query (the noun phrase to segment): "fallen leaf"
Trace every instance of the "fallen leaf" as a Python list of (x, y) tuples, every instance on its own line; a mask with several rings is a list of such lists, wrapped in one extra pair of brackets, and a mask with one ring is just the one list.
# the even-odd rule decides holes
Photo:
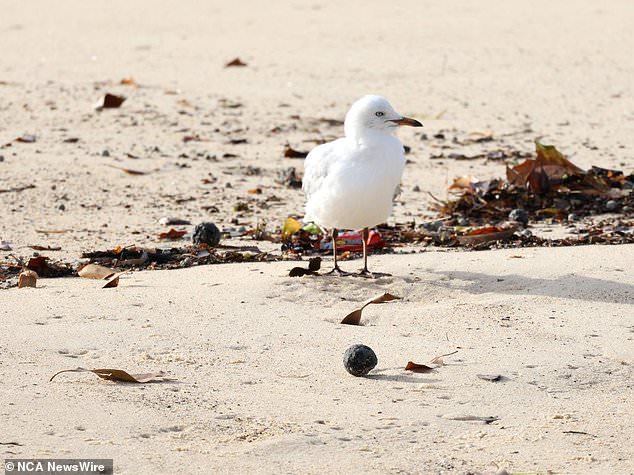
[(287, 158), (305, 158), (308, 154), (308, 152), (295, 150), (288, 144), (286, 144), (284, 152), (284, 157)]
[(47, 234), (62, 234), (67, 232), (70, 230), (62, 230), (64, 229), (56, 230), (51, 230), (39, 229), (34, 230), (38, 233)]
[(96, 264), (87, 264), (78, 271), (78, 275), (83, 278), (94, 279), (98, 279), (102, 280), (110, 277), (114, 275), (116, 271), (110, 268)]
[(59, 371), (52, 376), (49, 381), (50, 383), (58, 374), (69, 372), (90, 372), (103, 379), (117, 382), (138, 383), (160, 382), (167, 380), (164, 377), (165, 373), (161, 371), (149, 373), (137, 374), (130, 374), (124, 370), (116, 369), (87, 369), (79, 367), (78, 368)]
[(318, 256), (310, 259), (309, 260), (308, 268), (296, 267), (292, 268), (288, 275), (291, 277), (301, 277), (305, 275), (317, 275), (317, 273), (321, 267), (321, 257)]
[(247, 64), (241, 60), (239, 59), (241, 58), (236, 57), (236, 58), (232, 60), (225, 64), (225, 67), (242, 67), (247, 66)]
[(167, 239), (172, 240), (179, 239), (186, 234), (187, 234), (187, 231), (181, 230), (176, 230), (172, 228), (169, 231), (160, 233), (159, 235), (159, 239)]
[(366, 302), (363, 306), (359, 308), (354, 310), (343, 319), (340, 323), (350, 325), (359, 325), (361, 320), (362, 312), (364, 308), (371, 304), (380, 304), (389, 302), (394, 300), (401, 299), (401, 297), (395, 296), (387, 292)]
[[(118, 287), (119, 281), (120, 276), (127, 272), (120, 272), (111, 276), (107, 282), (106, 283), (102, 288), (113, 288)], [(107, 276), (106, 279), (108, 278)]]
[(118, 169), (128, 174), (133, 175), (146, 175), (148, 172), (132, 169), (109, 164), (107, 165), (109, 166)]
[(262, 189), (260, 187), (256, 187), (256, 188), (249, 189), (247, 192), (250, 194), (262, 194)]
[(34, 250), (39, 251), (60, 251), (62, 248), (58, 246), (53, 247), (49, 245), (50, 246), (33, 245), (29, 245), (28, 247)]
[(477, 416), (465, 414), (447, 414), (442, 416), (442, 418), (450, 420), (463, 421), (472, 422), (470, 421), (478, 422), (482, 422), (486, 424), (489, 424), (500, 419), (496, 416)]
[(433, 371), (437, 366), (438, 365), (422, 364), (418, 364), (411, 361), (409, 361), (406, 366), (404, 370), (411, 371), (417, 373), (427, 373)]
[(31, 287), (36, 287), (37, 277), (38, 279), (38, 274), (31, 270), (26, 269), (19, 274), (18, 283), (18, 288)]
[(0, 193), (19, 192), (29, 189), (35, 188), (36, 186), (32, 184), (31, 184), (23, 186), (4, 189), (0, 189)]
[(110, 108), (119, 108), (127, 98), (123, 96), (113, 95), (115, 94), (106, 93), (101, 102), (101, 103), (96, 106), (96, 109), (99, 110)]
[(458, 242), (462, 245), (476, 245), (492, 241), (503, 241), (510, 238), (515, 232), (517, 228), (510, 228), (506, 229), (493, 226), (488, 226), (490, 227), (479, 228), (472, 231), (465, 235), (457, 236)]
[(36, 141), (36, 136), (32, 134), (25, 134), (15, 139), (16, 142), (25, 143), (35, 143)]
[(47, 256), (37, 256), (29, 259), (26, 267), (31, 270), (35, 271), (39, 277), (60, 277), (73, 274), (74, 272), (71, 268), (61, 265), (50, 263)]
[(125, 78), (121, 79), (120, 84), (123, 85), (134, 87), (137, 87), (138, 85), (134, 78), (132, 77), (127, 77), (129, 78)]
[(493, 382), (499, 381), (502, 379), (502, 375), (498, 374), (477, 374), (476, 376), (481, 379), (486, 381)]

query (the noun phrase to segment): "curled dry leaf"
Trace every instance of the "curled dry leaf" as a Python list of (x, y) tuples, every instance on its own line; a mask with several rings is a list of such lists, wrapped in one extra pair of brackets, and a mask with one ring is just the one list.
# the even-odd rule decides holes
[(461, 245), (475, 245), (492, 241), (503, 241), (509, 239), (515, 233), (516, 229), (515, 227), (507, 228), (503, 228), (495, 226), (489, 226), (487, 227), (474, 229), (465, 235), (456, 237)]
[(18, 288), (31, 287), (36, 287), (37, 283), (38, 274), (31, 270), (26, 269), (20, 273), (18, 279)]
[[(113, 288), (118, 287), (119, 281), (119, 277), (126, 272), (124, 271), (125, 272), (120, 272), (115, 274), (111, 276), (104, 286), (101, 288)], [(108, 280), (108, 277), (104, 278)]]
[(406, 366), (404, 370), (411, 371), (417, 373), (427, 373), (432, 371), (440, 365), (428, 364), (418, 364), (411, 361), (409, 361)]
[(371, 304), (380, 304), (389, 302), (395, 300), (402, 298), (386, 292), (379, 296), (366, 302), (363, 306), (359, 308), (354, 310), (344, 318), (341, 322), (341, 324), (354, 325), (359, 325), (361, 320), (362, 312), (364, 308)]
[(308, 152), (295, 150), (288, 144), (286, 144), (284, 152), (284, 157), (287, 158), (305, 158), (308, 154)]
[(129, 78), (124, 78), (120, 80), (120, 84), (123, 85), (135, 87), (139, 86), (138, 85), (136, 81), (133, 77), (127, 77)]
[(113, 276), (115, 274), (115, 270), (107, 267), (96, 264), (88, 264), (78, 270), (78, 275), (83, 278), (103, 280)]
[(242, 67), (247, 66), (247, 63), (243, 62), (239, 57), (236, 57), (236, 58), (232, 60), (225, 64), (225, 67)]
[(498, 374), (477, 374), (476, 376), (481, 379), (487, 381), (492, 382), (496, 382), (501, 380), (502, 379), (502, 375)]
[(16, 142), (25, 143), (32, 143), (36, 142), (36, 136), (32, 134), (25, 134), (15, 139)]
[(160, 382), (167, 380), (164, 377), (165, 373), (162, 371), (139, 374), (130, 374), (124, 370), (116, 369), (87, 369), (79, 367), (78, 368), (59, 371), (52, 376), (49, 381), (50, 383), (58, 374), (69, 372), (90, 372), (103, 379), (119, 382), (136, 383)]
[(60, 251), (62, 248), (58, 246), (53, 246), (47, 245), (49, 246), (35, 245), (29, 245), (28, 247), (34, 250), (39, 251)]
[(107, 165), (109, 166), (120, 170), (128, 174), (133, 175), (146, 175), (148, 172), (132, 169), (127, 168), (123, 167), (119, 167), (115, 165)]
[(97, 110), (100, 110), (108, 108), (119, 108), (123, 103), (127, 99), (123, 96), (120, 96), (108, 93), (106, 93), (102, 100), (96, 107)]
[(301, 277), (305, 275), (317, 275), (317, 273), (320, 269), (321, 265), (321, 257), (317, 256), (309, 260), (308, 268), (296, 267), (292, 268), (288, 275), (291, 277)]
[(172, 228), (169, 231), (160, 233), (159, 235), (159, 239), (164, 240), (174, 240), (179, 239), (184, 236), (187, 232), (188, 231), (180, 230), (176, 230)]

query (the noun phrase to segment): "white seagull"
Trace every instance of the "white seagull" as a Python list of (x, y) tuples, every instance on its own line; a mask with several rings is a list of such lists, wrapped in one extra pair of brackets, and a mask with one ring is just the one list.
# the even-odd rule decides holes
[(403, 144), (393, 134), (399, 125), (422, 127), (421, 123), (398, 113), (384, 97), (373, 95), (366, 95), (354, 103), (346, 115), (344, 126), (345, 137), (315, 147), (306, 157), (303, 181), (303, 190), (307, 199), (305, 207), (305, 221), (311, 221), (332, 232), (334, 263), (333, 272), (345, 275), (338, 265), (336, 241), (339, 229), (362, 230), (364, 265), (360, 275), (372, 276), (367, 267), (367, 243), (369, 228), (386, 221), (391, 213), (394, 198), (400, 184), (405, 164)]

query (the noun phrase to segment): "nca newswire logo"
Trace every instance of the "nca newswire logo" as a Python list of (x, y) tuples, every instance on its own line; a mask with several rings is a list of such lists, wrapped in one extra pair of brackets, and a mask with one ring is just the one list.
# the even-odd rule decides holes
[(64, 474), (83, 475), (113, 475), (113, 459), (7, 459), (5, 462), (5, 475), (35, 474), (42, 475), (60, 475)]

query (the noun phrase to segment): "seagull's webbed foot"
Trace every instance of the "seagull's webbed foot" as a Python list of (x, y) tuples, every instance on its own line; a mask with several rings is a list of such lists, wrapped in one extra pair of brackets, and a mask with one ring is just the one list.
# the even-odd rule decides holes
[(353, 275), (352, 273), (344, 271), (337, 265), (333, 269), (328, 272), (327, 272), (322, 275), (327, 275), (336, 274), (341, 277), (343, 277)]

